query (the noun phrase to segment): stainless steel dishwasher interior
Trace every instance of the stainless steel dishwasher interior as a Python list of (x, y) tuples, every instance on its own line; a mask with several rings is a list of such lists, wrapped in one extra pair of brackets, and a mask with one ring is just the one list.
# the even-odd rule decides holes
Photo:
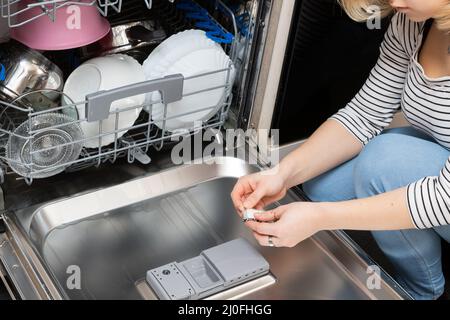
[[(367, 275), (367, 264), (337, 233), (323, 232), (292, 249), (260, 247), (234, 211), (229, 194), (238, 177), (259, 170), (236, 158), (218, 158), (215, 164), (185, 165), (118, 185), (47, 204), (34, 211), (30, 221), (23, 220), (22, 225), (30, 235), (34, 246), (48, 272), (53, 278), (63, 297), (73, 299), (150, 299), (155, 298), (144, 279), (147, 270), (175, 261), (181, 261), (197, 255), (204, 249), (241, 237), (250, 241), (270, 263), (271, 274), (240, 287), (228, 291), (211, 298), (290, 299), (398, 299), (402, 297), (392, 285), (382, 279), (378, 290), (369, 290), (366, 285)], [(69, 276), (67, 272), (74, 265), (81, 271), (81, 288), (69, 289), (66, 284)], [(289, 193), (282, 203), (298, 200), (293, 193)]]

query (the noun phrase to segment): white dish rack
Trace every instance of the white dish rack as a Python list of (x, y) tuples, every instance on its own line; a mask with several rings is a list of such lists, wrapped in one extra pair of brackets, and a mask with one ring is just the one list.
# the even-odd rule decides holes
[[(35, 111), (33, 108), (11, 103), (0, 99), (0, 180), (4, 179), (7, 174), (14, 173), (11, 168), (11, 163), (18, 160), (8, 158), (6, 146), (12, 136), (16, 136), (15, 129), (25, 121), (30, 121), (30, 128), (34, 117), (49, 113), (62, 113), (69, 114), (78, 107), (85, 108), (85, 117), (71, 120), (67, 125), (73, 124), (78, 125), (84, 122), (99, 122), (99, 131), (96, 136), (60, 145), (54, 145), (45, 149), (35, 150), (27, 148), (30, 153), (26, 158), (33, 159), (33, 153), (51, 152), (57, 148), (83, 143), (88, 140), (97, 139), (99, 147), (94, 149), (83, 147), (79, 158), (70, 162), (60, 163), (44, 168), (36, 167), (31, 163), (22, 164), (28, 168), (28, 173), (21, 176), (30, 185), (35, 177), (62, 167), (67, 171), (74, 171), (115, 161), (120, 158), (126, 158), (130, 163), (137, 160), (145, 164), (152, 162), (147, 153), (151, 147), (161, 151), (165, 143), (176, 141), (182, 136), (190, 135), (201, 130), (212, 128), (220, 130), (225, 122), (233, 99), (232, 89), (233, 85), (232, 72), (237, 59), (235, 52), (236, 42), (241, 41), (237, 28), (233, 28), (235, 37), (232, 44), (224, 46), (226, 52), (231, 58), (228, 68), (184, 78), (181, 74), (170, 75), (166, 77), (142, 82), (115, 89), (93, 93), (87, 96), (85, 101), (80, 101), (65, 105), (61, 104), (54, 108), (47, 109), (43, 111)], [(167, 120), (171, 119), (167, 114), (167, 105), (188, 96), (197, 95), (222, 88), (227, 96), (216, 115), (209, 120), (198, 123), (194, 127), (173, 132), (168, 131), (165, 126)], [(159, 90), (161, 98), (159, 101), (150, 101), (142, 105), (114, 111), (110, 109), (111, 103), (124, 98), (143, 94), (147, 94)], [(224, 86), (205, 87), (195, 92), (183, 92), (183, 88), (188, 85), (189, 81), (198, 81), (200, 77), (206, 78), (217, 73), (225, 73), (227, 81)], [(138, 119), (132, 126), (125, 128), (118, 127), (120, 115), (131, 110), (143, 108)], [(152, 118), (152, 106), (161, 102), (164, 106), (164, 117), (158, 117), (158, 126)], [(26, 140), (26, 144), (33, 145), (33, 139), (38, 134), (42, 134), (42, 130), (58, 130), (56, 126), (29, 132), (28, 136), (18, 136)], [(201, 113), (207, 110), (217, 109), (217, 105), (206, 105), (193, 111), (177, 115), (176, 117), (184, 117), (190, 114)], [(106, 132), (102, 129), (102, 122), (112, 116), (115, 120), (115, 126), (114, 130)], [(103, 137), (114, 135), (114, 141), (111, 145), (101, 147)], [(126, 132), (121, 138), (117, 136), (122, 132)], [(226, 7), (226, 12), (233, 13), (230, 9)], [(234, 27), (236, 17), (232, 15)], [(221, 5), (226, 5), (219, 0)]]

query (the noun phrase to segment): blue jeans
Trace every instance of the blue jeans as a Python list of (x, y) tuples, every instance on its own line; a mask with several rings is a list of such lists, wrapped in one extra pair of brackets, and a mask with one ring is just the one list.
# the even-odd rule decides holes
[[(390, 191), (405, 186), (426, 176), (437, 176), (450, 155), (450, 151), (446, 150), (427, 135), (411, 127), (406, 127), (387, 130), (383, 133), (369, 142), (358, 156), (330, 171), (305, 183), (303, 188), (307, 196), (313, 201), (340, 201), (367, 197)], [(396, 270), (395, 279), (416, 299), (435, 299), (443, 294), (445, 282), (442, 270), (441, 251), (441, 238), (450, 243), (450, 225), (432, 229), (422, 230), (382, 231), (372, 232), (377, 244), (392, 263)]]

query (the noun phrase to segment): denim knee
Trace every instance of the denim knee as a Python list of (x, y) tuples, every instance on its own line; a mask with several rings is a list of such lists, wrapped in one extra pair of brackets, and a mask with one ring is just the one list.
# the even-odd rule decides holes
[(352, 159), (329, 171), (309, 181), (305, 182), (302, 186), (304, 192), (312, 201), (319, 202), (331, 202), (348, 200), (356, 198), (353, 185), (353, 168), (355, 159)]
[(433, 176), (438, 175), (449, 155), (447, 150), (435, 143), (422, 139), (416, 137), (393, 133), (388, 133), (378, 136), (368, 143), (357, 158), (355, 163), (353, 172), (355, 193), (358, 198), (368, 197), (374, 195), (390, 191), (405, 186), (426, 176)]
[(321, 188), (320, 186), (320, 182), (316, 179), (312, 179), (302, 184), (302, 189), (311, 201), (316, 202), (321, 202), (326, 201), (327, 197), (328, 199), (328, 194), (324, 193)]
[(392, 179), (388, 179), (391, 175), (393, 164), (388, 160), (391, 155), (389, 151), (393, 142), (396, 140), (393, 134), (384, 134), (373, 139), (361, 152), (355, 162), (353, 176), (354, 189), (357, 197), (362, 198), (382, 193), (388, 191), (389, 185), (392, 184)]

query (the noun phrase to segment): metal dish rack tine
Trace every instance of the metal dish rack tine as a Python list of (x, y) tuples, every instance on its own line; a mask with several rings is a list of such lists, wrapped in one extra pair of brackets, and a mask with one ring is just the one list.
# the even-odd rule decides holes
[(109, 13), (109, 8), (112, 8), (115, 12), (120, 13), (122, 9), (122, 0), (98, 0), (98, 8), (102, 15), (107, 16)]
[[(97, 0), (93, 0), (90, 2), (83, 2), (83, 0), (54, 0), (40, 1), (38, 0), (33, 3), (29, 3), (26, 7), (20, 8), (19, 5), (22, 0), (16, 0), (12, 1), (8, 0), (2, 0), (2, 5), (1, 10), (3, 18), (7, 18), (8, 22), (8, 26), (11, 28), (20, 27), (35, 20), (44, 16), (47, 16), (53, 23), (56, 19), (56, 14), (58, 10), (66, 6), (74, 5), (85, 6), (96, 6), (100, 9), (97, 5)], [(20, 17), (22, 14), (36, 7), (41, 7), (41, 12), (29, 18), (21, 20)]]
[[(163, 103), (164, 107), (163, 106), (164, 113), (162, 127), (162, 137), (164, 137), (166, 133), (167, 114), (167, 104), (165, 103)], [(158, 151), (162, 150), (162, 149), (164, 145), (164, 140), (161, 140), (160, 143), (160, 145), (154, 147)]]
[[(72, 5), (87, 6), (96, 6), (99, 12), (104, 16), (108, 16), (111, 10), (119, 14), (122, 10), (123, 0), (92, 0), (88, 2), (84, 0), (35, 0), (35, 2), (30, 3), (25, 7), (20, 7), (20, 3), (24, 0), (1, 0), (0, 7), (0, 12), (2, 17), (7, 19), (8, 25), (11, 28), (20, 27), (44, 16), (46, 16), (52, 21), (56, 21), (56, 14), (58, 10), (64, 7)], [(40, 7), (42, 8), (41, 12), (35, 14), (31, 17), (21, 20), (20, 17), (22, 14), (36, 7)], [(143, 0), (148, 10), (153, 8), (153, 0)], [(173, 4), (174, 0), (165, 0)]]
[(102, 143), (102, 136), (103, 120), (100, 120), (99, 122), (98, 139), (98, 156), (97, 165), (95, 166), (99, 167), (102, 163)]
[(117, 157), (117, 152), (116, 152), (118, 145), (118, 137), (119, 123), (119, 119), (120, 115), (119, 112), (116, 112), (115, 115), (115, 123), (114, 130), (115, 128), (114, 139), (114, 155), (112, 160), (111, 158), (111, 162), (115, 162)]

